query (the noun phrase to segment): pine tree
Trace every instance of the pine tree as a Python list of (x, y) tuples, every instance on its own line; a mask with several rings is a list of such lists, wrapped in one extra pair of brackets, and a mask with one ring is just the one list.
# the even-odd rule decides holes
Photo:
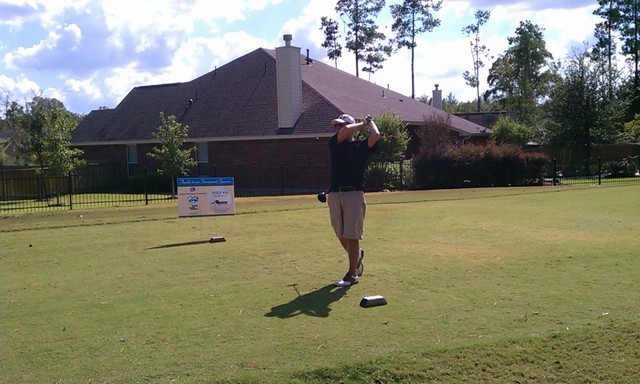
[(337, 68), (337, 60), (342, 54), (342, 47), (338, 40), (340, 37), (338, 26), (338, 22), (325, 16), (321, 18), (321, 30), (323, 30), (325, 37), (325, 41), (320, 45), (327, 49), (327, 55), (329, 58), (334, 60), (335, 67)]
[[(345, 48), (354, 53), (355, 58), (356, 74), (359, 78), (360, 62), (363, 61), (369, 66), (364, 67), (363, 71), (372, 73), (382, 68), (382, 63), (385, 59), (384, 55), (391, 55), (391, 48), (381, 43), (387, 38), (383, 33), (378, 31), (378, 27), (374, 20), (385, 5), (385, 0), (338, 0), (335, 7), (335, 11), (340, 15), (347, 29)], [(331, 35), (331, 31), (327, 28), (334, 28), (333, 24), (327, 24), (325, 31), (325, 36)]]
[(477, 97), (477, 112), (481, 112), (480, 85), (480, 69), (484, 67), (483, 58), (488, 56), (489, 49), (484, 45), (480, 45), (480, 27), (484, 25), (488, 20), (490, 16), (490, 11), (477, 10), (475, 14), (476, 23), (465, 27), (461, 30), (472, 38), (470, 45), (474, 67), (472, 75), (468, 70), (462, 75), (468, 85), (476, 89)]
[(396, 33), (396, 37), (392, 40), (398, 49), (405, 47), (411, 50), (411, 78), (412, 90), (411, 97), (415, 99), (415, 72), (414, 68), (415, 54), (415, 49), (417, 46), (416, 37), (420, 34), (431, 31), (440, 25), (440, 20), (434, 17), (432, 13), (440, 10), (443, 1), (425, 0), (405, 0), (400, 4), (390, 5), (391, 13), (394, 20), (392, 30)]

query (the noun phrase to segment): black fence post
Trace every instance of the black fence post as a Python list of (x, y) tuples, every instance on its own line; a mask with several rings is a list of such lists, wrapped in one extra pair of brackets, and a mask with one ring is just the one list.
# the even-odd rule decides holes
[(149, 203), (148, 184), (148, 171), (146, 167), (144, 170), (144, 187), (145, 201), (145, 205), (148, 205)]
[(73, 210), (73, 186), (72, 173), (70, 170), (68, 173), (68, 181), (69, 201), (69, 209), (72, 210)]
[(8, 201), (8, 183), (6, 173), (3, 169), (2, 174), (1, 180), (2, 184), (2, 194), (0, 197), (1, 200), (5, 200), (6, 198)]
[(280, 165), (280, 172), (281, 190), (281, 196), (284, 196), (285, 187), (284, 172), (284, 166), (282, 162)]
[(552, 165), (552, 173), (553, 171), (552, 178), (552, 185), (555, 186), (557, 185), (557, 162), (556, 158), (553, 158)]
[(600, 186), (602, 182), (601, 177), (602, 179), (602, 158), (600, 157), (599, 156), (597, 161), (598, 167), (598, 185)]

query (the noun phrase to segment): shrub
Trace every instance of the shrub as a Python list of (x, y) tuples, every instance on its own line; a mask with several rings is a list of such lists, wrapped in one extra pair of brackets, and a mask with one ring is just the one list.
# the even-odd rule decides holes
[(412, 176), (411, 161), (404, 161), (392, 162), (377, 162), (369, 164), (366, 175), (367, 187), (373, 189), (381, 189), (400, 190), (412, 187)]
[(607, 177), (617, 178), (624, 177), (631, 177), (635, 176), (636, 168), (635, 164), (634, 164), (627, 159), (624, 159), (620, 161), (611, 161), (603, 164), (603, 173), (607, 175)]
[(172, 193), (172, 183), (170, 175), (155, 173), (149, 173), (147, 174), (137, 174), (129, 177), (129, 185), (131, 193)]
[[(409, 134), (407, 130), (406, 125), (398, 115), (391, 113), (386, 113), (373, 119), (380, 132), (381, 136), (377, 144), (377, 149), (371, 157), (371, 162), (379, 162), (396, 161), (404, 159), (409, 139)], [(356, 137), (361, 138), (368, 136), (357, 132)]]
[(624, 129), (623, 133), (626, 140), (630, 142), (640, 142), (640, 114), (636, 114), (633, 120), (628, 122), (624, 124)]
[(532, 129), (525, 125), (515, 121), (509, 117), (501, 117), (498, 120), (492, 127), (492, 139), (501, 144), (513, 144), (523, 146), (527, 144), (533, 137), (533, 133)]
[(485, 145), (476, 145), (470, 144), (457, 146), (449, 145), (443, 153), (433, 152), (419, 155), (414, 159), (415, 175), (415, 181), (418, 188), (448, 188), (529, 185), (541, 185), (543, 181), (543, 171), (550, 159), (544, 154), (523, 151), (517, 145), (498, 145), (491, 142)]

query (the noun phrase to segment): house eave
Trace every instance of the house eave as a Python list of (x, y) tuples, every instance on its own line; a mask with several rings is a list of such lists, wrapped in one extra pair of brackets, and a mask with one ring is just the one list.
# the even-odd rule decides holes
[[(269, 140), (305, 139), (314, 139), (331, 137), (334, 133), (322, 133), (314, 134), (310, 133), (308, 134), (277, 135), (259, 136), (239, 136), (217, 137), (189, 138), (184, 139), (186, 143), (224, 142), (238, 141)], [(89, 146), (101, 146), (124, 145), (158, 144), (159, 144), (161, 140), (153, 139), (146, 139), (144, 140), (108, 141), (92, 142), (87, 141), (83, 142), (72, 142), (71, 145), (76, 147)]]

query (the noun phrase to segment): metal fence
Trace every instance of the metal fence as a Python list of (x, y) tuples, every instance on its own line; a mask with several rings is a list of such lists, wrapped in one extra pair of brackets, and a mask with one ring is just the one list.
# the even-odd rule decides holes
[[(0, 213), (25, 212), (48, 210), (71, 210), (87, 207), (139, 205), (170, 201), (174, 199), (173, 186), (170, 178), (154, 173), (146, 172), (130, 176), (119, 166), (113, 165), (87, 166), (63, 177), (47, 176), (35, 169), (0, 170)], [(234, 189), (236, 197), (312, 194), (328, 189), (330, 177), (328, 166), (292, 166), (283, 164), (278, 166), (215, 166), (207, 177), (228, 176), (234, 177)], [(369, 186), (371, 190), (393, 189), (406, 189), (411, 187), (412, 169), (410, 162), (400, 162), (371, 164), (368, 170)]]
[(581, 162), (563, 163), (553, 159), (547, 171), (545, 179), (545, 185), (590, 185), (615, 184), (640, 183), (640, 158), (635, 157), (612, 161), (604, 161), (600, 158), (594, 159), (588, 159)]
[(78, 172), (70, 173), (66, 176), (60, 177), (48, 176), (35, 169), (0, 170), (0, 213), (18, 212), (29, 212), (47, 210), (69, 210), (84, 206), (118, 206), (134, 204), (149, 204), (150, 202), (166, 200), (171, 197), (170, 186), (165, 193), (150, 191), (147, 184), (149, 178), (145, 175), (140, 175), (139, 179), (126, 177), (121, 170), (114, 166), (102, 166), (98, 167), (87, 167)]
[[(121, 167), (113, 165), (87, 167), (63, 177), (46, 176), (34, 169), (0, 170), (0, 214), (49, 210), (70, 210), (88, 207), (142, 205), (173, 200), (171, 179), (157, 174), (144, 172), (130, 177)], [(328, 166), (283, 166), (223, 166), (213, 167), (210, 177), (223, 176), (234, 177), (236, 197), (312, 194), (328, 189), (330, 177)], [(640, 183), (638, 158), (606, 163), (599, 159), (580, 163), (564, 164), (554, 160), (547, 169), (544, 180), (544, 185), (597, 185), (613, 183)], [(371, 163), (367, 170), (367, 186), (369, 191), (414, 189), (414, 168), (409, 160), (395, 162)]]

